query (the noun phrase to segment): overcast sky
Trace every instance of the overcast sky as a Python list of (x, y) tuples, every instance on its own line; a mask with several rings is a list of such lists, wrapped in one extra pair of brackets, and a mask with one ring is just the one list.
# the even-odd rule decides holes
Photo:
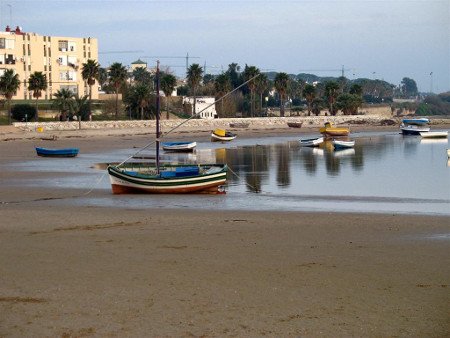
[[(243, 68), (246, 64), (255, 66), (263, 70), (281, 71), (296, 74), (307, 71), (322, 76), (340, 76), (341, 66), (345, 67), (345, 76), (350, 79), (362, 77), (383, 79), (398, 86), (403, 76), (416, 80), (420, 91), (442, 92), (450, 90), (450, 0), (442, 1), (425, 0), (421, 1), (345, 1), (341, 0), (329, 1), (263, 1), (213, 1), (158, 1), (146, 0), (138, 1), (118, 0), (90, 1), (84, 0), (58, 1), (46, 0), (14, 1), (0, 0), (2, 29), (9, 23), (13, 26), (20, 25), (24, 31), (53, 36), (96, 37), (99, 43), (99, 63), (105, 67), (116, 61), (127, 65), (139, 58), (148, 57), (144, 59), (151, 65), (160, 57), (162, 64), (170, 66), (177, 75), (184, 75), (186, 61), (182, 58), (168, 59), (161, 56), (191, 56), (190, 63), (198, 63), (211, 73), (216, 74), (227, 69), (230, 63), (236, 62)], [(119, 51), (128, 53), (110, 53)]]

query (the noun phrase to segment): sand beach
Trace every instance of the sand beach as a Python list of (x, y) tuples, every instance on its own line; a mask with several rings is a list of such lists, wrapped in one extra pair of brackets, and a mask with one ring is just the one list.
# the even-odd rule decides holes
[[(78, 206), (74, 202), (84, 191), (72, 188), (36, 187), (11, 183), (12, 181), (49, 178), (53, 173), (42, 171), (16, 172), (13, 165), (35, 155), (34, 145), (62, 147), (73, 145), (74, 139), (84, 153), (143, 146), (154, 133), (145, 128), (133, 128), (26, 131), (11, 127), (0, 127), (1, 168), (0, 197), (0, 337), (333, 337), (450, 337), (450, 219), (444, 216), (352, 213), (275, 212), (168, 209), (140, 209), (115, 206)], [(291, 133), (306, 135), (314, 131), (315, 126), (298, 129), (272, 125), (238, 131), (241, 137), (267, 136)], [(186, 127), (173, 134), (173, 140), (194, 136), (200, 141), (209, 139), (210, 127), (206, 126), (200, 131)], [(351, 130), (398, 130), (398, 126), (357, 124)]]

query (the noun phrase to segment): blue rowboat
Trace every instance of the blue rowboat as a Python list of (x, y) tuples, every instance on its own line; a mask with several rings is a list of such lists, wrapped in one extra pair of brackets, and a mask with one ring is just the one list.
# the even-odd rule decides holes
[(38, 156), (49, 157), (74, 157), (78, 155), (79, 149), (77, 148), (72, 148), (52, 149), (36, 147), (36, 151)]

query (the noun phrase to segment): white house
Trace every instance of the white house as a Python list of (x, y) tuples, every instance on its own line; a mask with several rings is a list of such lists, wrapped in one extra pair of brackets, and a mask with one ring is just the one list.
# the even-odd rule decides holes
[[(195, 108), (195, 112), (191, 112), (192, 114), (196, 114), (200, 113), (198, 118), (205, 119), (211, 119), (218, 118), (217, 112), (216, 111), (214, 101), (215, 103), (215, 98), (213, 97), (197, 97), (196, 100)], [(191, 106), (193, 111), (194, 107), (194, 98), (192, 97), (184, 97), (183, 102), (184, 103), (189, 103)]]

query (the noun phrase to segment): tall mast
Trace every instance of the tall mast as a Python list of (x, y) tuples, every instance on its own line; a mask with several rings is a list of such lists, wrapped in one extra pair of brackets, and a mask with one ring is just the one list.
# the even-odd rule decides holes
[(159, 158), (159, 149), (160, 143), (159, 139), (160, 135), (160, 98), (159, 94), (160, 90), (160, 81), (159, 64), (159, 60), (157, 60), (156, 75), (156, 165), (158, 175), (159, 173), (159, 165), (160, 167)]

